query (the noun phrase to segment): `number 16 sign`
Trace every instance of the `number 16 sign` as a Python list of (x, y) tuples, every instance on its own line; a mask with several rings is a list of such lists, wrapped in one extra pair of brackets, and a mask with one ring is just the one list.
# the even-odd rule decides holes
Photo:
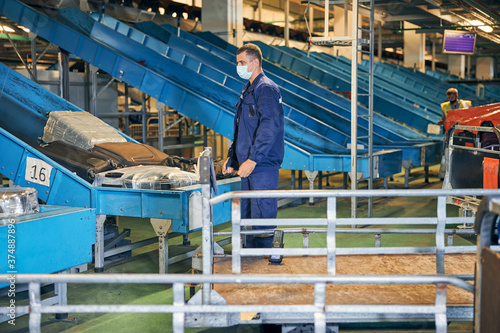
[(50, 178), (51, 172), (53, 167), (47, 163), (42, 160), (30, 157), (27, 157), (25, 179), (26, 181), (36, 183), (45, 186), (50, 187)]

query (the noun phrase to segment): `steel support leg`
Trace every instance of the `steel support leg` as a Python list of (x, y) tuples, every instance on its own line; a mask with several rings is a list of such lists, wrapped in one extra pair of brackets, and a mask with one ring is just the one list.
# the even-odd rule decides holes
[(190, 235), (188, 234), (183, 234), (183, 245), (187, 246), (190, 245), (191, 245), (190, 239)]
[(404, 188), (409, 188), (409, 178), (411, 173), (412, 161), (404, 160), (402, 164), (405, 171), (405, 177)]
[(124, 98), (125, 96), (124, 113), (126, 114), (125, 119), (125, 134), (128, 135), (129, 135), (130, 131), (130, 117), (128, 113), (129, 113), (129, 101), (128, 103), (129, 95), (128, 84), (124, 83)]
[(69, 101), (70, 97), (69, 92), (70, 85), (69, 78), (69, 54), (61, 49), (60, 48), (59, 57), (59, 63), (60, 85), (60, 96), (64, 99)]
[(161, 151), (165, 150), (164, 149), (164, 136), (163, 123), (164, 125), (163, 118), (163, 113), (165, 106), (165, 104), (159, 101), (156, 101), (156, 106), (158, 113), (158, 149)]
[(168, 232), (164, 237), (160, 236), (159, 239), (159, 272), (160, 274), (164, 274), (168, 273)]
[(429, 183), (429, 166), (427, 165), (424, 166), (425, 178), (425, 183)]
[[(306, 170), (305, 172), (307, 179), (308, 177), (309, 184), (309, 188), (310, 190), (314, 190), (314, 182), (318, 174), (318, 171), (310, 171)], [(312, 198), (309, 198), (309, 205), (314, 205), (314, 198), (310, 197)]]
[(38, 61), (36, 54), (36, 43), (37, 35), (32, 33), (33, 32), (29, 32), (29, 38), (31, 42), (31, 60), (32, 68), (31, 66), (32, 71), (33, 79), (36, 83), (37, 80), (37, 59)]
[(91, 94), (90, 112), (93, 116), (97, 114), (97, 74), (98, 68), (92, 65), (89, 65), (90, 74), (91, 88)]
[(159, 239), (159, 273), (164, 274), (168, 273), (168, 231), (173, 221), (169, 219), (157, 219), (151, 218), (150, 221)]
[[(54, 292), (58, 299), (58, 305), (62, 305), (63, 306), (67, 305), (67, 283), (55, 283), (54, 288)], [(65, 319), (68, 317), (68, 313), (56, 313), (55, 316), (56, 319)], [(68, 274), (70, 270), (65, 270), (60, 272), (58, 273), (60, 274)]]
[(94, 269), (96, 273), (104, 272), (104, 250), (105, 252), (104, 245), (104, 223), (106, 219), (106, 215), (96, 215), (96, 240), (94, 258), (95, 264)]

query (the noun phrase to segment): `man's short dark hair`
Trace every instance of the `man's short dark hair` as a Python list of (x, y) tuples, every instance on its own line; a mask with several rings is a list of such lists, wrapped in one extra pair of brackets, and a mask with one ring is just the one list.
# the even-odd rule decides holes
[(244, 52), (246, 52), (247, 56), (253, 61), (253, 60), (258, 59), (259, 63), (259, 67), (262, 67), (262, 53), (260, 49), (257, 45), (250, 43), (249, 43), (242, 46), (238, 49), (236, 54), (238, 55)]

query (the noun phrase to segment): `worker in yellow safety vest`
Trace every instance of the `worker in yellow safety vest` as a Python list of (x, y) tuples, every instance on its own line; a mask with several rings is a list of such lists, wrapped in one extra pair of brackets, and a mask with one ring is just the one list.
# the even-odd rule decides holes
[(448, 102), (441, 103), (442, 114), (442, 118), (438, 121), (438, 125), (440, 125), (444, 124), (445, 119), (449, 110), (460, 109), (467, 109), (471, 107), (471, 101), (467, 100), (462, 100), (458, 99), (458, 90), (454, 88), (450, 88), (451, 89), (448, 89), (446, 95), (447, 93)]

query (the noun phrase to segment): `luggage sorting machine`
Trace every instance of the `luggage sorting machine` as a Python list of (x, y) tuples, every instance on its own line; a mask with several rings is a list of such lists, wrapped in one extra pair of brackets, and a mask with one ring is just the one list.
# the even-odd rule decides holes
[[(37, 274), (64, 273), (75, 267), (87, 264), (92, 261), (92, 247), (96, 240), (96, 218), (95, 209), (43, 205), (39, 206), (36, 191), (32, 188), (0, 188), (0, 199), (3, 208), (5, 201), (10, 201), (7, 205), (25, 206), (32, 204), (21, 197), (22, 192), (30, 192), (36, 205), (36, 209), (25, 209), (19, 206), (8, 214), (4, 208), (0, 215), (0, 274), (5, 274), (10, 277), (0, 283), (0, 288), (10, 299), (14, 299), (14, 295), (24, 290), (25, 286), (16, 284), (16, 274)], [(66, 283), (55, 283), (54, 296), (43, 298), (43, 303), (49, 305), (66, 305)], [(0, 313), (0, 323), (12, 319), (10, 314)], [(15, 317), (29, 313), (18, 308), (15, 312)]]
[[(374, 113), (374, 124), (373, 131), (377, 134), (374, 139), (381, 138), (385, 139), (374, 144), (379, 144), (379, 148), (403, 150), (402, 164), (405, 170), (405, 188), (409, 188), (409, 179), (411, 168), (415, 167), (424, 166), (426, 171), (426, 179), (428, 175), (428, 166), (439, 163), (442, 147), (441, 136), (428, 136), (413, 129), (411, 123), (405, 123), (409, 118), (394, 120), (380, 113)], [(267, 58), (272, 61), (262, 63), (263, 67), (269, 77), (270, 77), (282, 87), (286, 87), (290, 92), (302, 96), (316, 104), (338, 114), (338, 116), (350, 119), (350, 101), (336, 94), (322, 85), (315, 83), (282, 68), (274, 64), (275, 59)], [(181, 37), (197, 46), (233, 63), (235, 62), (235, 53), (237, 48), (209, 32), (198, 33), (194, 35), (183, 31), (178, 31)], [(151, 22), (145, 22), (134, 25), (143, 31), (160, 39), (165, 38), (169, 40), (176, 37), (177, 29), (169, 25), (161, 26), (171, 33), (171, 37), (167, 36)], [(325, 123), (332, 123), (331, 116), (326, 113), (322, 114), (317, 112), (313, 113), (309, 108), (306, 112)], [(362, 117), (358, 119), (360, 126), (367, 128), (367, 121)], [(367, 114), (369, 110), (358, 104), (358, 110), (363, 114)], [(282, 66), (289, 66), (291, 56), (282, 61)], [(265, 49), (270, 46), (258, 44)]]
[[(42, 135), (49, 111), (64, 109), (77, 112), (83, 112), (77, 107), (62, 99), (0, 63), (0, 70), (2, 82), (0, 93), (0, 112), (2, 116), (0, 132), (0, 173), (18, 185), (34, 187), (38, 192), (39, 199), (48, 205), (88, 208), (95, 209), (97, 216), (97, 233), (95, 265), (97, 271), (102, 270), (104, 265), (104, 231), (103, 227), (106, 215), (127, 216), (150, 218), (159, 240), (163, 245), (160, 252), (160, 272), (166, 272), (168, 264), (168, 236), (164, 231), (172, 222), (172, 231), (186, 234), (201, 227), (198, 221), (189, 214), (189, 202), (192, 193), (200, 191), (200, 187), (195, 185), (176, 190), (161, 191), (108, 188), (97, 188), (44, 155), (36, 149), (38, 137)], [(219, 194), (239, 189), (239, 178), (217, 181)], [(213, 210), (219, 224), (230, 220), (229, 206), (222, 205)], [(31, 167), (45, 168), (42, 182), (39, 176), (34, 178), (28, 173)], [(140, 243), (131, 245), (128, 250), (139, 247)], [(146, 245), (155, 241), (147, 240), (141, 244)], [(200, 196), (194, 195), (192, 200), (196, 200)], [(129, 142), (134, 140), (124, 136)], [(18, 121), (21, 116), (23, 121)]]
[[(14, 0), (1, 0), (0, 5), (0, 12), (11, 20), (28, 28), (34, 33), (74, 55), (107, 72), (117, 79), (127, 83), (219, 133), (230, 138), (232, 134), (233, 107), (238, 95), (228, 91), (226, 87), (214, 83), (214, 81), (189, 70), (184, 66), (147, 48), (132, 40), (96, 22), (82, 12), (71, 8), (58, 11), (50, 11), (50, 16)], [(330, 171), (348, 172), (350, 168), (350, 158), (348, 149), (340, 147), (334, 142), (304, 126), (298, 121), (288, 120), (288, 130), (283, 168), (293, 170)], [(375, 174), (380, 178), (401, 172), (401, 151), (388, 150), (375, 153), (377, 160)], [(368, 159), (362, 159), (358, 164), (358, 171), (367, 176)], [(70, 17), (64, 16), (71, 13)]]
[[(451, 110), (445, 122), (445, 128), (447, 132), (445, 144), (446, 152), (445, 174), (443, 184), (443, 189), (483, 188), (488, 189), (499, 189), (499, 169), (500, 153), (498, 149), (498, 137), (500, 133), (497, 127), (500, 123), (500, 103), (460, 110)], [(448, 198), (448, 203), (459, 206), (464, 214), (475, 215), (481, 199), (474, 196)], [(484, 126), (483, 122), (489, 122), (491, 126)]]

